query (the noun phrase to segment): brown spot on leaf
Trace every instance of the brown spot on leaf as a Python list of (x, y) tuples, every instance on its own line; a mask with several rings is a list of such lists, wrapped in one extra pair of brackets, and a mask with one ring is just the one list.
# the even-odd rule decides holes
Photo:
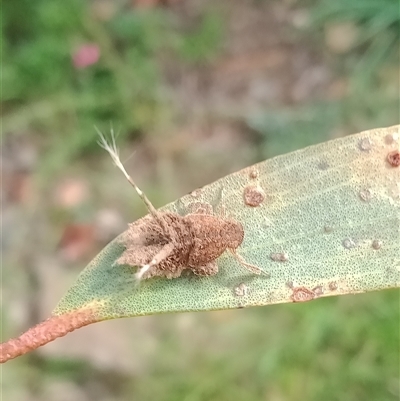
[(393, 143), (398, 141), (399, 136), (396, 132), (396, 134), (388, 134), (385, 136), (385, 140), (386, 144), (390, 145), (393, 144)]
[(250, 179), (257, 179), (259, 177), (259, 173), (257, 169), (253, 168), (250, 171), (249, 175)]
[(304, 302), (312, 300), (316, 297), (316, 294), (312, 291), (308, 289), (305, 287), (296, 287), (292, 289), (293, 291), (291, 298), (293, 302)]
[(244, 191), (243, 195), (245, 204), (249, 206), (254, 207), (260, 206), (260, 204), (264, 201), (265, 197), (265, 194), (261, 187), (257, 186), (249, 186), (244, 189)]
[(388, 152), (387, 159), (388, 161), (391, 166), (395, 167), (399, 167), (400, 165), (400, 151), (398, 150), (396, 150), (389, 153)]
[(329, 283), (329, 289), (332, 291), (336, 291), (338, 287), (338, 284), (334, 281), (333, 281)]
[(189, 194), (193, 197), (196, 198), (200, 196), (202, 191), (202, 189), (200, 188), (198, 188), (194, 190)]
[(372, 248), (376, 250), (380, 249), (382, 246), (382, 241), (377, 239), (376, 239), (372, 241)]

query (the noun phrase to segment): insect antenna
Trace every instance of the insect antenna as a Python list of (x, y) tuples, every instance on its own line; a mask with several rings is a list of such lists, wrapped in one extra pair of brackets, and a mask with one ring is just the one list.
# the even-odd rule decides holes
[(135, 183), (131, 177), (127, 172), (120, 159), (118, 148), (117, 149), (114, 132), (111, 128), (111, 143), (109, 143), (105, 137), (97, 127), (95, 128), (100, 138), (98, 142), (99, 146), (106, 150), (110, 155), (114, 163), (121, 171), (125, 177), (135, 190), (146, 206), (149, 212), (160, 225), (166, 235), (170, 234), (169, 233), (169, 228), (165, 221), (161, 216), (159, 212), (156, 210), (151, 202), (143, 192)]

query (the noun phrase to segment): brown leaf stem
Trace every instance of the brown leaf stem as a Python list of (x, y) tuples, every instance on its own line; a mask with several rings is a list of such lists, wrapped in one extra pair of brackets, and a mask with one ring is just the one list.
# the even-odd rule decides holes
[(92, 310), (80, 310), (73, 312), (57, 316), (57, 315), (52, 316), (44, 321), (31, 328), (16, 338), (11, 339), (6, 342), (0, 344), (0, 363), (4, 363), (12, 359), (25, 354), (42, 346), (77, 329), (96, 322), (100, 320), (99, 319)]

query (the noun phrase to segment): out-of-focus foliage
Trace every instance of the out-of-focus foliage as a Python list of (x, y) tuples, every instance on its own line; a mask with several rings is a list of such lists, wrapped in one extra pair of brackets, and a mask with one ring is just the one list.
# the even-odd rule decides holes
[[(160, 30), (164, 22), (161, 16), (144, 12), (118, 11), (105, 24), (91, 15), (88, 2), (56, 0), (52, 1), (40, 0), (34, 3), (28, 1), (6, 2), (3, 6), (3, 107), (4, 111), (3, 128), (5, 132), (19, 132), (35, 128), (51, 140), (52, 159), (62, 166), (61, 158), (66, 161), (74, 154), (85, 149), (89, 145), (95, 143), (93, 125), (117, 121), (123, 132), (148, 126), (157, 112), (157, 91), (158, 73), (153, 59), (155, 50), (163, 44)], [(74, 68), (73, 55), (85, 43), (92, 43), (99, 47), (100, 57), (97, 63), (87, 68)]]
[[(110, 127), (110, 122), (117, 123), (122, 136), (151, 129), (162, 123), (167, 105), (161, 105), (160, 76), (157, 57), (165, 49), (181, 58), (193, 62), (205, 60), (214, 55), (221, 37), (220, 19), (212, 13), (205, 13), (196, 26), (189, 27), (185, 35), (178, 33), (173, 20), (169, 14), (161, 9), (143, 9), (125, 5), (108, 3), (109, 10), (105, 13), (96, 2), (52, 0), (39, 0), (34, 3), (23, 0), (18, 2), (6, 2), (2, 9), (3, 20), (2, 41), (2, 73), (3, 131), (18, 133), (34, 129), (50, 140), (48, 159), (50, 166), (62, 167), (73, 156), (96, 143), (94, 125)], [(82, 47), (89, 44), (98, 49), (99, 59), (89, 66), (80, 69), (73, 59)]]
[(353, 83), (358, 93), (376, 87), (380, 80), (379, 69), (390, 63), (398, 64), (399, 58), (400, 7), (397, 0), (355, 0), (351, 1), (341, 0), (335, 1), (323, 0), (318, 3), (313, 12), (314, 24), (319, 27), (325, 24), (349, 21), (359, 29), (352, 54), (347, 56), (347, 65), (348, 71), (352, 70)]
[[(356, 131), (374, 126), (384, 126), (391, 122), (395, 123), (399, 120), (398, 109), (398, 75), (397, 68), (400, 58), (400, 8), (397, 0), (341, 0), (335, 1), (323, 0), (314, 3), (310, 10), (312, 24), (309, 32), (312, 36), (325, 37), (325, 42), (319, 44), (331, 58), (332, 56), (326, 48), (330, 41), (327, 32), (332, 27), (338, 28), (332, 31), (332, 35), (336, 35), (335, 42), (340, 44), (342, 39), (349, 40), (347, 49), (342, 50), (340, 56), (335, 61), (339, 74), (346, 78), (347, 94), (340, 100), (315, 102), (305, 105), (262, 112), (248, 118), (248, 124), (262, 135), (262, 155), (266, 157), (281, 153), (283, 143), (286, 149), (297, 149), (300, 143), (304, 145), (325, 140), (330, 134), (332, 127), (352, 126)], [(345, 39), (346, 33), (353, 38)]]

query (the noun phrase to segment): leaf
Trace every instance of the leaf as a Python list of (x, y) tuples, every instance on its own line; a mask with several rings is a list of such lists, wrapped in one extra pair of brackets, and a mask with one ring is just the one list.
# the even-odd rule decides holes
[[(85, 269), (54, 311), (58, 315), (89, 308), (94, 309), (98, 320), (170, 312), (212, 310), (234, 308), (314, 299), (320, 297), (377, 290), (400, 286), (400, 169), (390, 165), (386, 158), (389, 152), (398, 149), (399, 126), (373, 130), (331, 141), (271, 159), (239, 171), (193, 192), (161, 209), (182, 213), (192, 202), (215, 203), (219, 196), (228, 216), (243, 223), (246, 237), (238, 251), (247, 261), (270, 273), (270, 277), (251, 275), (227, 251), (218, 260), (219, 274), (208, 278), (189, 276), (171, 280), (156, 278), (143, 281), (138, 289), (134, 285), (133, 274), (136, 269), (128, 266), (112, 266), (124, 250), (122, 235), (109, 244)], [(266, 196), (259, 207), (248, 207), (244, 201), (244, 189), (258, 186)]]
[(50, 318), (25, 332), (19, 337), (0, 344), (0, 362), (5, 362), (45, 344), (78, 328), (101, 320), (159, 313), (224, 309), (288, 302), (309, 301), (320, 297), (380, 290), (400, 286), (400, 207), (399, 126), (377, 129), (320, 144), (257, 164), (225, 177), (166, 206), (162, 209), (184, 214), (194, 201), (218, 205), (229, 217), (242, 222), (246, 236), (238, 250), (246, 261), (268, 272), (271, 276), (251, 274), (226, 251), (217, 261), (219, 269), (218, 275), (207, 277), (187, 276), (174, 279), (153, 278), (142, 281), (139, 287), (134, 285), (133, 275), (136, 269), (132, 267), (113, 265), (124, 251), (123, 234), (110, 243), (83, 271), (76, 282), (62, 299)]

